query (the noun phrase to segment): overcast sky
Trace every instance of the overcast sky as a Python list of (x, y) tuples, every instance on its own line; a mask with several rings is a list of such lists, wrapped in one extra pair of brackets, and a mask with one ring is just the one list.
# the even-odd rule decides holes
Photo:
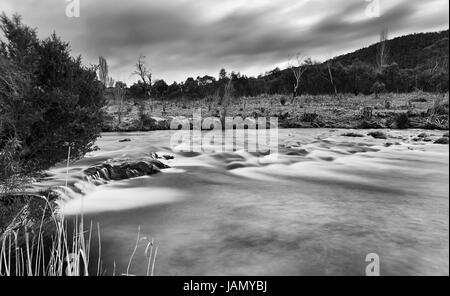
[[(145, 55), (148, 64), (153, 72), (153, 77), (163, 79), (169, 83), (207, 74), (216, 77), (223, 66), (229, 71), (239, 71), (243, 74), (254, 76), (277, 67), (286, 67), (288, 56), (299, 52), (320, 61), (369, 45), (377, 41), (381, 28), (387, 25), (390, 38), (411, 33), (442, 30), (449, 28), (449, 0), (264, 0), (80, 0), (80, 18), (70, 18), (66, 16), (67, 0), (0, 0), (0, 10), (10, 14), (16, 12), (22, 15), (25, 23), (37, 28), (41, 37), (47, 37), (54, 29), (65, 41), (70, 41), (74, 55), (82, 54), (86, 64), (97, 62), (99, 54), (107, 58), (112, 78), (129, 83), (138, 79), (131, 75), (135, 61), (141, 55)], [(374, 1), (380, 1), (380, 17), (367, 12), (367, 6), (376, 7)]]

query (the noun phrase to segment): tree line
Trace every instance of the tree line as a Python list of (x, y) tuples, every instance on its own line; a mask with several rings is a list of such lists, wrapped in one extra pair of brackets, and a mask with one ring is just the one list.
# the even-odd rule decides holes
[(321, 94), (335, 94), (339, 93), (368, 94), (383, 92), (410, 92), (419, 90), (429, 92), (448, 92), (449, 86), (449, 78), (448, 31), (434, 33), (414, 34), (397, 38), (388, 41), (387, 32), (384, 28), (380, 35), (380, 42), (370, 47), (320, 63), (313, 61), (309, 58), (298, 55), (290, 59), (288, 68), (283, 70), (276, 68), (256, 77), (250, 77), (237, 72), (227, 73), (226, 69), (221, 69), (217, 78), (208, 75), (187, 78), (184, 82), (169, 84), (163, 80), (157, 80), (149, 83), (142, 79), (130, 86), (127, 90), (128, 97), (139, 98), (149, 98), (148, 94), (155, 98), (191, 100), (219, 96), (223, 96), (227, 83), (230, 79), (233, 84), (233, 92), (235, 96), (255, 96), (263, 94), (280, 94), (297, 96), (304, 94), (316, 95)]

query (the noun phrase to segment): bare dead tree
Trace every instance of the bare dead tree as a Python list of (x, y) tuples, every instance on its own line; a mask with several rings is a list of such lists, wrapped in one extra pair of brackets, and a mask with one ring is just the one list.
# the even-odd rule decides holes
[(223, 130), (225, 127), (225, 122), (229, 106), (231, 105), (233, 98), (233, 94), (234, 90), (233, 86), (232, 79), (230, 78), (224, 87), (224, 94), (222, 98), (220, 98), (220, 104), (222, 108), (221, 119), (220, 118)]
[(213, 95), (209, 104), (209, 111), (211, 111), (212, 107), (213, 105), (214, 107), (217, 112), (217, 106), (221, 101), (220, 92), (220, 88), (217, 88)]
[(302, 76), (306, 70), (306, 61), (307, 59), (299, 54), (295, 54), (297, 55), (294, 57), (289, 58), (288, 67), (289, 68), (290, 68), (293, 73), (295, 80), (295, 82), (293, 88), (293, 93), (292, 102), (293, 102), (298, 91), (302, 77)]
[(104, 57), (100, 56), (99, 59), (99, 64), (97, 68), (98, 69), (98, 73), (99, 79), (105, 87), (108, 87), (108, 65), (106, 60)]
[(113, 92), (114, 99), (118, 107), (117, 106), (118, 120), (118, 125), (122, 124), (121, 123), (122, 118), (123, 104), (125, 97), (126, 93), (126, 89), (120, 84), (116, 83)]
[(334, 82), (334, 81), (331, 68), (331, 63), (332, 62), (328, 61), (327, 65), (329, 77), (329, 80), (334, 90), (335, 97), (336, 95), (337, 97), (337, 88)]
[(149, 98), (151, 94), (152, 75), (151, 71), (147, 66), (145, 60), (145, 56), (141, 55), (135, 65), (135, 69), (137, 69), (132, 73), (135, 75), (139, 76), (142, 82), (145, 89), (145, 94), (147, 98)]
[(337, 95), (337, 88), (334, 82), (334, 80), (332, 72), (332, 62), (331, 60), (327, 60), (329, 61), (325, 62), (326, 66), (327, 70), (326, 68), (327, 73), (325, 75), (320, 69), (320, 68), (318, 69), (320, 76), (329, 82), (333, 88), (334, 94), (336, 97)]
[(382, 74), (384, 69), (388, 64), (389, 60), (389, 50), (387, 45), (388, 37), (388, 31), (386, 27), (385, 27), (381, 30), (380, 37), (380, 42), (378, 43), (377, 52), (377, 69), (378, 73)]

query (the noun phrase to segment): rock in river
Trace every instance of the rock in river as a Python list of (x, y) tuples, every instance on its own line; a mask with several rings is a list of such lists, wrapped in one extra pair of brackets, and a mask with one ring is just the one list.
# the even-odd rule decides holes
[(387, 135), (383, 132), (379, 131), (373, 131), (375, 132), (371, 132), (367, 135), (374, 137), (372, 138), (381, 139), (387, 139)]
[(449, 138), (447, 137), (443, 137), (439, 139), (434, 142), (436, 144), (447, 144), (448, 146), (449, 142)]
[(156, 173), (165, 168), (169, 168), (170, 167), (156, 159), (152, 158), (144, 158), (135, 160), (121, 159), (114, 159), (103, 162), (84, 170), (84, 172), (89, 180), (89, 178), (108, 180), (121, 180), (136, 177), (147, 175), (151, 175)]

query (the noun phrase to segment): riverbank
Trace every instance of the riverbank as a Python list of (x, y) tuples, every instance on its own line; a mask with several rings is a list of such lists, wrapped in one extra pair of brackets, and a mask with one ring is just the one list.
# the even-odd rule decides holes
[[(311, 96), (307, 95), (294, 98), (280, 95), (269, 95), (254, 97), (235, 98), (226, 111), (227, 116), (246, 118), (277, 117), (279, 128), (332, 128), (355, 129), (426, 129), (449, 130), (449, 93), (438, 94), (418, 92), (403, 94), (358, 95), (341, 95), (335, 96), (325, 95)], [(224, 108), (216, 103), (212, 99), (196, 100), (182, 102), (165, 100), (154, 100), (140, 101), (132, 99), (122, 103), (121, 113), (116, 102), (110, 100), (105, 110), (107, 115), (103, 127), (103, 132), (119, 131), (124, 132), (162, 130), (169, 130), (172, 119), (176, 117), (185, 117), (192, 120), (192, 114), (195, 109), (201, 108), (202, 118), (214, 117), (219, 118), (223, 112)]]

